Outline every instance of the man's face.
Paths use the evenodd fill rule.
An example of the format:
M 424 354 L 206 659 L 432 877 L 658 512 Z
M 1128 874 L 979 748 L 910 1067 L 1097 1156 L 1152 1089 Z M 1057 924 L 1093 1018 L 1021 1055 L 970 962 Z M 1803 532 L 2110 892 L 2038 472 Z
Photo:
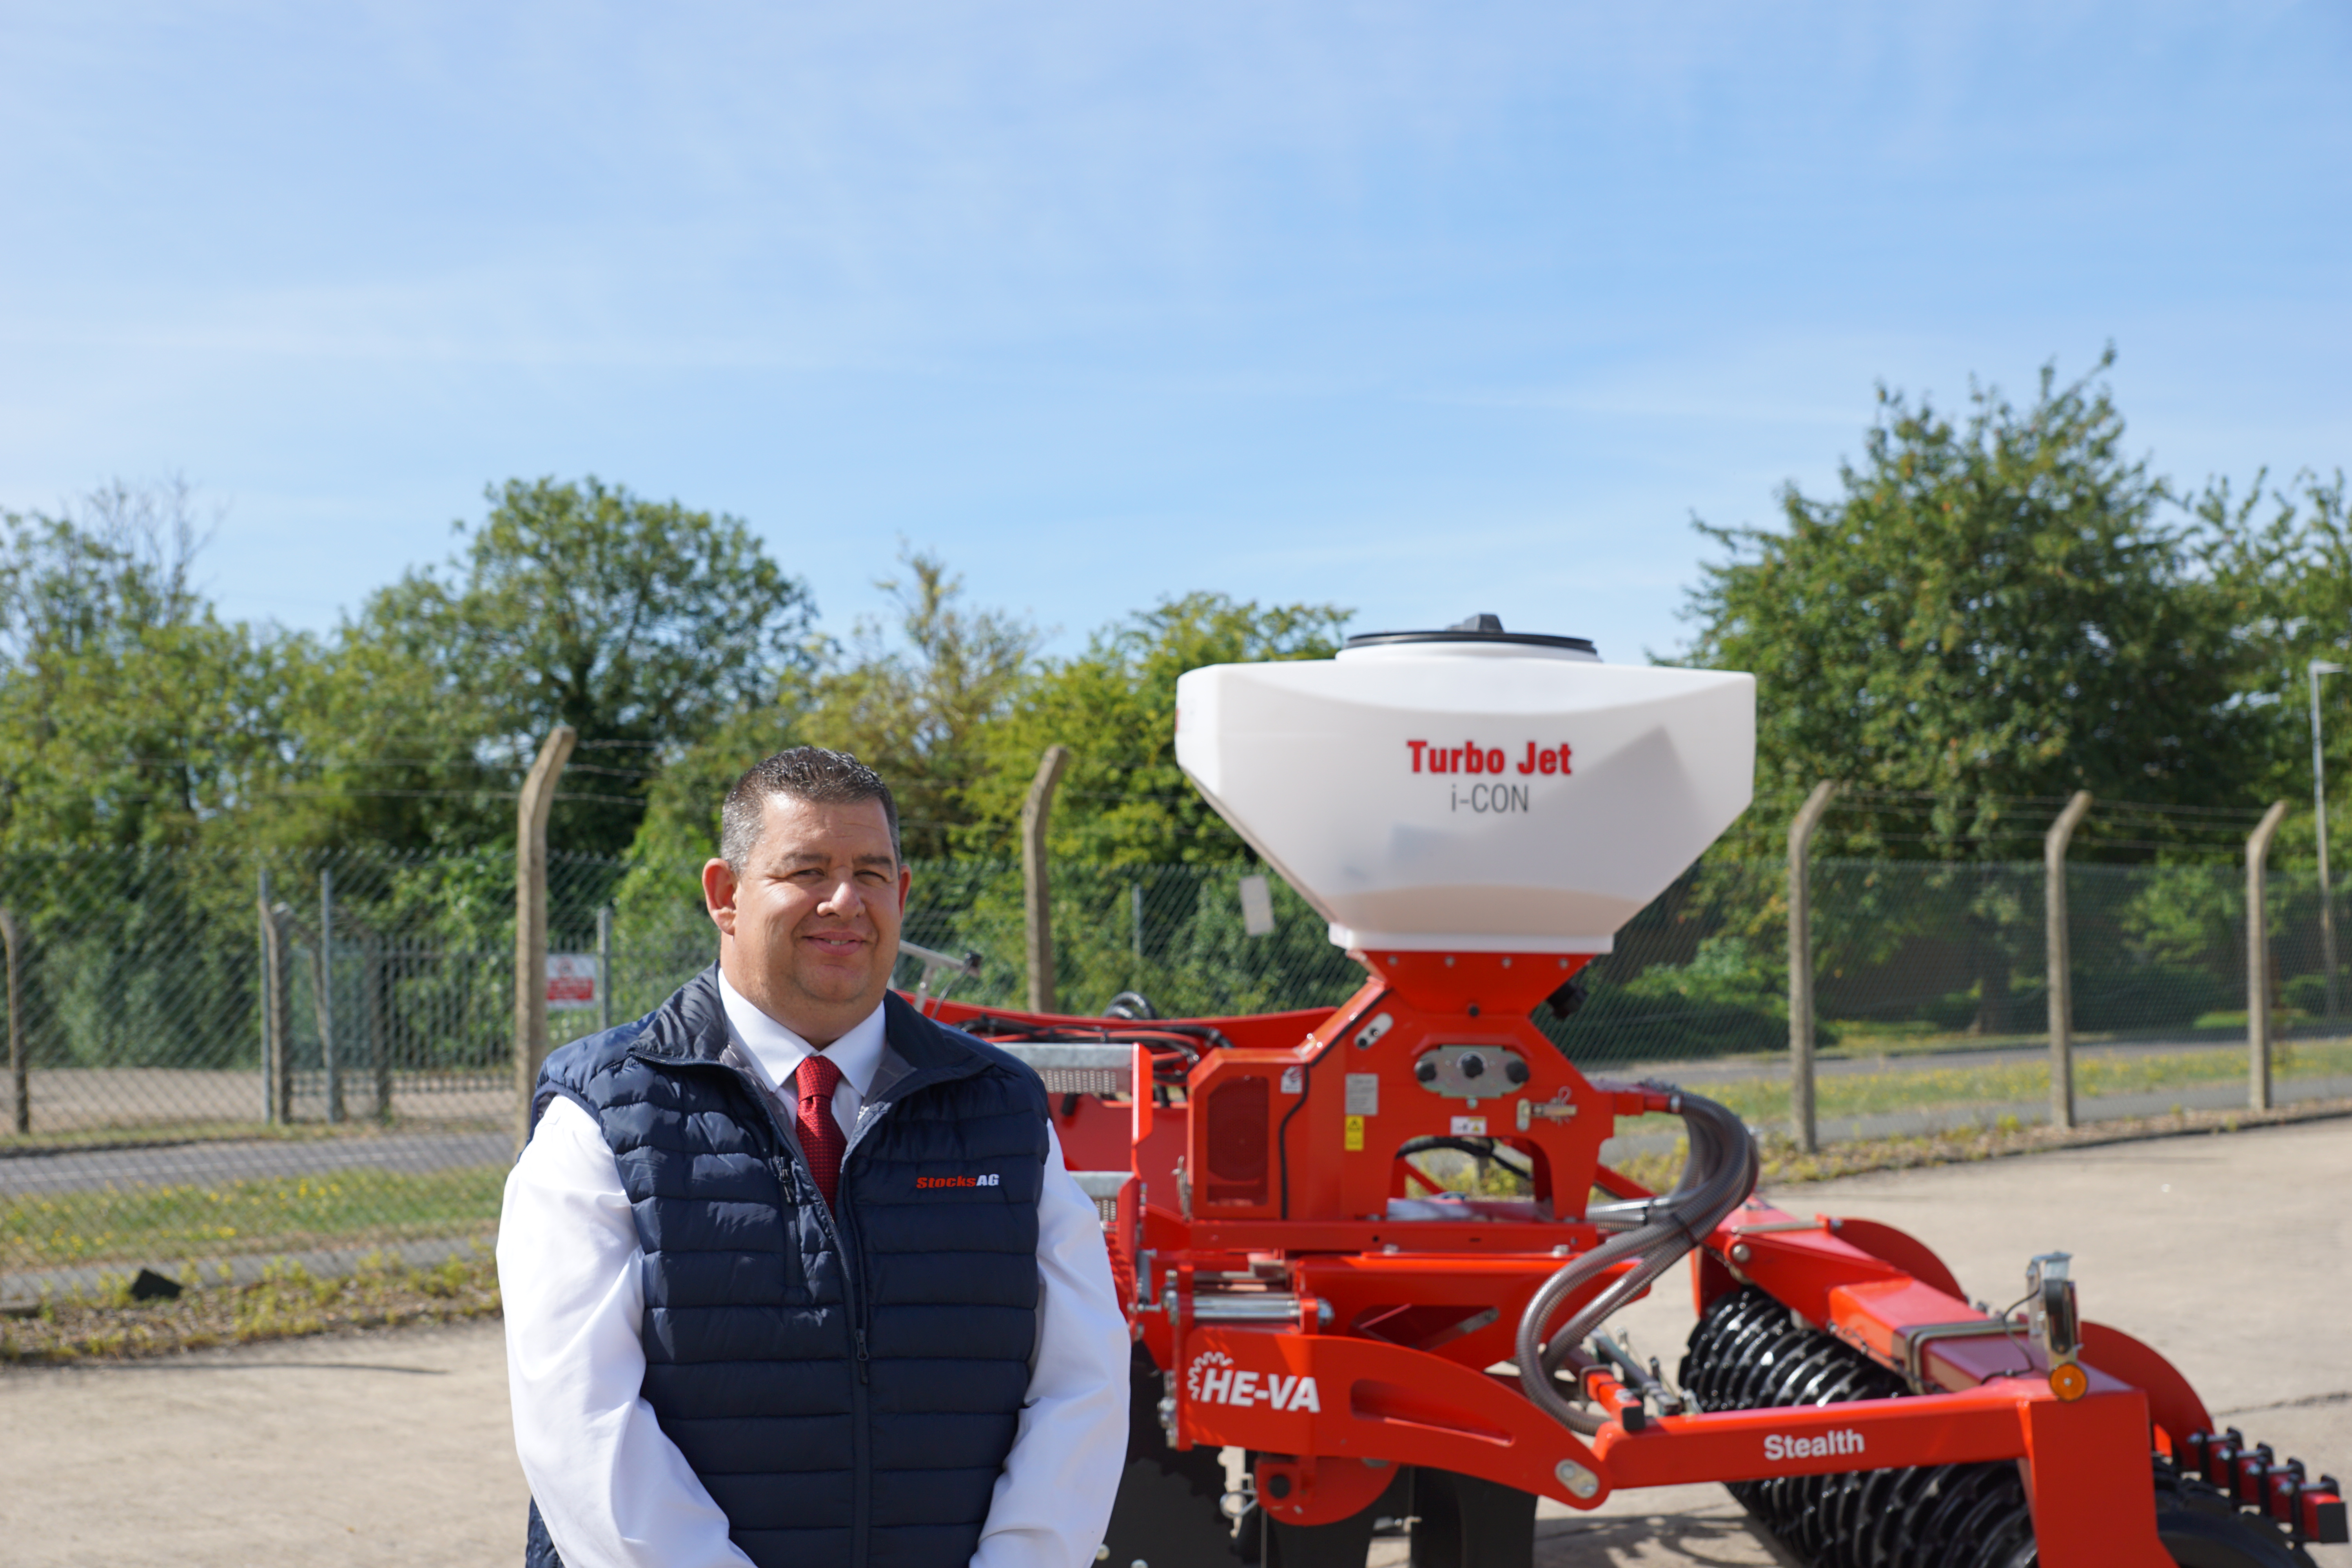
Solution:
M 739 876 L 720 858 L 707 862 L 703 874 L 707 907 L 722 935 L 720 965 L 730 983 L 753 1005 L 821 1049 L 879 1006 L 895 963 L 909 874 L 895 857 L 882 803 L 815 804 L 785 795 L 771 795 L 764 803 L 762 832 Z

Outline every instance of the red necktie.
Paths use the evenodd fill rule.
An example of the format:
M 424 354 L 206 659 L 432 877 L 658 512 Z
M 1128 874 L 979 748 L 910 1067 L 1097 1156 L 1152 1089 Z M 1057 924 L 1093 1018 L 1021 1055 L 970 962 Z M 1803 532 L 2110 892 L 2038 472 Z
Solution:
M 835 1205 L 845 1141 L 833 1110 L 834 1095 L 843 1075 L 837 1066 L 819 1052 L 803 1058 L 794 1077 L 798 1097 L 798 1132 L 803 1152 L 829 1209 Z

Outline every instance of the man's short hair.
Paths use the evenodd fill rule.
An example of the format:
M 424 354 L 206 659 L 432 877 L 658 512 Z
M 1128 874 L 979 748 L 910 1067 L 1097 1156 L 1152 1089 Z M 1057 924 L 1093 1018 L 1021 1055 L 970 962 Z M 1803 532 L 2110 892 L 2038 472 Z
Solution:
M 725 796 L 721 813 L 720 858 L 740 876 L 763 832 L 765 801 L 773 795 L 788 795 L 811 804 L 832 805 L 878 799 L 884 809 L 894 856 L 903 861 L 897 809 L 891 791 L 877 773 L 848 752 L 803 745 L 772 754 L 744 772 Z

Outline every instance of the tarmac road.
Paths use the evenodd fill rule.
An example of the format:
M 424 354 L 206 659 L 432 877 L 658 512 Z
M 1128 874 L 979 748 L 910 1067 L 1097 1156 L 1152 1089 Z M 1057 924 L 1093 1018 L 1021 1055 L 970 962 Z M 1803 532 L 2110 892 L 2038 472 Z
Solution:
M 328 1139 L 195 1142 L 160 1146 L 21 1154 L 0 1158 L 0 1199 L 39 1194 L 153 1184 L 212 1184 L 258 1177 L 317 1175 L 339 1170 L 374 1168 L 410 1173 L 473 1165 L 509 1163 L 515 1152 L 511 1131 L 394 1133 Z
M 511 1455 L 499 1326 L 486 1324 L 268 1345 L 128 1366 L 0 1371 L 0 1538 L 8 1563 L 40 1568 L 94 1563 L 207 1568 L 378 1563 L 420 1568 L 517 1560 L 525 1493 Z M 2344 1331 L 2352 1289 L 2352 1120 L 2073 1151 L 1791 1188 L 1780 1201 L 1793 1213 L 1861 1214 L 1899 1225 L 1934 1244 L 1971 1292 L 2000 1303 L 2020 1293 L 2026 1258 L 2053 1248 L 2073 1251 L 2085 1313 L 2146 1339 L 2179 1363 L 2219 1418 L 2339 1477 L 2352 1471 L 2352 1338 Z M 1622 1494 L 1591 1515 L 1545 1505 L 1538 1519 L 1538 1568 L 1771 1564 L 1780 1561 L 1717 1487 Z M 1619 1318 L 1640 1349 L 1674 1364 L 1694 1314 L 1682 1275 Z M 2352 1568 L 2352 1550 L 2315 1549 L 2325 1568 Z M 1376 1563 L 1402 1556 L 1384 1542 Z

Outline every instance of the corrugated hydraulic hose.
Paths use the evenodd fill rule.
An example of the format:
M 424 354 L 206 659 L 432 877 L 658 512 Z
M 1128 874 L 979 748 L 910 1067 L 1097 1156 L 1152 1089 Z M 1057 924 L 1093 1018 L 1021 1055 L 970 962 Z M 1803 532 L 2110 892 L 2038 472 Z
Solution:
M 1730 1110 L 1706 1098 L 1669 1089 L 1672 1109 L 1688 1127 L 1689 1153 L 1676 1186 L 1661 1197 L 1594 1205 L 1587 1217 L 1607 1228 L 1626 1226 L 1600 1247 L 1568 1262 L 1539 1289 L 1520 1318 L 1515 1352 L 1524 1390 L 1534 1403 L 1580 1436 L 1594 1436 L 1605 1423 L 1605 1416 L 1576 1406 L 1556 1385 L 1553 1375 L 1569 1351 L 1710 1234 L 1752 1192 L 1759 1170 L 1757 1152 L 1745 1126 Z M 1633 1265 L 1546 1339 L 1542 1327 L 1559 1305 L 1597 1277 L 1629 1258 Z M 1604 1090 L 1631 1086 L 1595 1083 Z

